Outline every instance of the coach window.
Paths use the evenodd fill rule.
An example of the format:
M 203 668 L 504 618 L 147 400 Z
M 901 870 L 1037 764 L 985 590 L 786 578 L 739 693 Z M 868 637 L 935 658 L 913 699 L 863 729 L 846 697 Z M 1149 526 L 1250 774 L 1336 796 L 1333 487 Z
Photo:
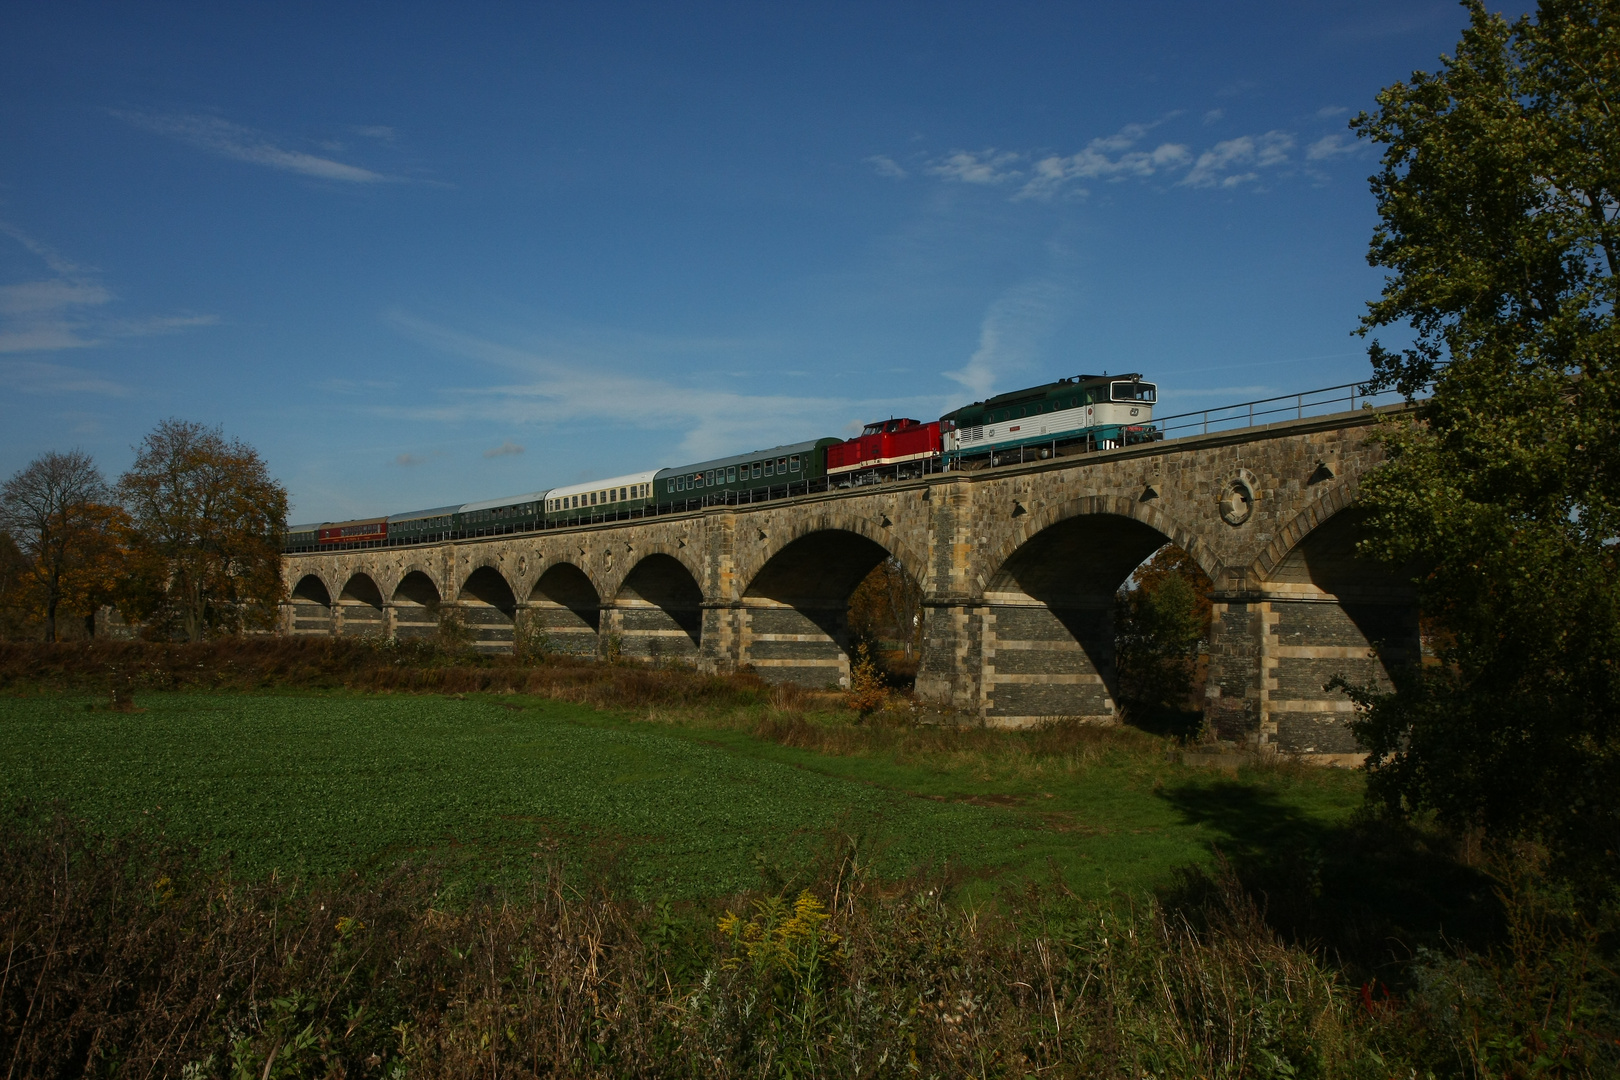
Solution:
M 798 455 L 792 455 L 789 459 L 789 471 L 796 472 L 800 471 L 800 459 Z
M 763 464 L 763 470 L 764 476 L 769 477 L 774 475 L 773 467 L 774 463 L 770 460 L 766 460 Z
M 726 472 L 726 482 L 729 483 L 735 482 L 737 478 L 737 466 L 728 466 Z
M 786 475 L 787 471 L 787 458 L 777 459 L 777 471 L 779 475 Z

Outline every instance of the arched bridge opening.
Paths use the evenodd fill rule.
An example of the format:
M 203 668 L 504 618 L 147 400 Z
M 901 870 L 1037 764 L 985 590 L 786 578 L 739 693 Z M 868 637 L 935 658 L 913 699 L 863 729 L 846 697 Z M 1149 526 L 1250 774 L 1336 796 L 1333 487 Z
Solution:
M 980 624 L 982 714 L 988 723 L 1000 726 L 1021 726 L 1059 718 L 1112 723 L 1118 718 L 1118 678 L 1115 660 L 1115 595 L 1137 566 L 1171 539 L 1134 518 L 1111 514 L 1075 516 L 1047 527 L 1020 546 L 991 578 L 984 593 Z
M 856 533 L 840 530 L 821 530 L 796 539 L 771 556 L 744 591 L 739 630 L 739 665 L 751 665 L 766 680 L 813 686 L 848 686 L 850 673 L 848 612 L 852 593 L 873 570 L 891 556 L 884 547 Z
M 528 631 L 541 643 L 546 651 L 583 656 L 597 655 L 601 616 L 601 600 L 597 590 L 583 571 L 570 563 L 559 563 L 546 570 L 532 588 L 527 605 Z
M 331 596 L 325 584 L 317 575 L 309 574 L 300 579 L 291 592 L 292 623 L 291 632 L 296 635 L 331 635 L 333 625 Z
M 639 561 L 625 579 L 613 600 L 606 631 L 613 636 L 621 655 L 653 661 L 674 660 L 694 663 L 699 657 L 703 617 L 701 588 L 687 567 L 669 554 L 654 553 Z
M 473 647 L 483 652 L 511 652 L 513 647 L 513 630 L 517 608 L 516 599 L 509 584 L 499 571 L 488 565 L 474 570 L 462 587 L 459 600 L 460 609 L 467 628 L 471 632 Z
M 340 633 L 344 636 L 362 636 L 379 637 L 385 635 L 384 605 L 380 590 L 369 574 L 357 573 L 346 582 L 339 596 L 340 622 Z
M 394 617 L 394 635 L 401 639 L 433 637 L 437 631 L 441 599 L 438 587 L 427 574 L 419 570 L 412 570 L 403 577 L 395 588 L 391 601 Z
M 1240 719 L 1232 709 L 1217 710 L 1223 735 L 1246 738 L 1294 754 L 1356 760 L 1362 752 L 1349 727 L 1355 708 L 1343 692 L 1325 688 L 1338 675 L 1353 683 L 1388 690 L 1392 670 L 1421 661 L 1416 602 L 1412 590 L 1392 569 L 1357 555 L 1357 545 L 1365 535 L 1362 516 L 1353 508 L 1335 514 L 1310 532 L 1266 575 L 1261 601 L 1225 616 L 1237 631 L 1259 641 L 1258 685 L 1221 686 L 1217 701 L 1248 691 L 1257 706 Z M 1234 676 L 1256 665 L 1241 663 L 1231 665 Z

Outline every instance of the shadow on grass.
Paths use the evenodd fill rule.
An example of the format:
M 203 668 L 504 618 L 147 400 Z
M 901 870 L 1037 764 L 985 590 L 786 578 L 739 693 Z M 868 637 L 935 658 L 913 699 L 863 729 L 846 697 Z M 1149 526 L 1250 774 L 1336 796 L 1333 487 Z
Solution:
M 1475 949 L 1502 940 L 1501 908 L 1487 876 L 1458 858 L 1455 841 L 1438 833 L 1361 812 L 1348 822 L 1328 823 L 1312 817 L 1261 786 L 1232 780 L 1167 787 L 1160 795 L 1192 823 L 1201 824 L 1218 835 L 1214 845 L 1246 889 L 1263 904 L 1266 921 L 1288 942 L 1326 951 L 1357 979 L 1376 977 L 1390 983 L 1417 948 L 1464 944 Z M 1160 896 L 1166 905 L 1191 911 L 1201 907 L 1212 885 L 1200 872 L 1186 872 Z

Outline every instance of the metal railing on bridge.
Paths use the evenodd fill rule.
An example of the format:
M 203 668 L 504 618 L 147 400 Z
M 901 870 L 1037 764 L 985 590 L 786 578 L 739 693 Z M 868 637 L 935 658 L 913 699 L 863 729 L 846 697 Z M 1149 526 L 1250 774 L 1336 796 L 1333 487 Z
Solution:
M 1155 418 L 1154 425 L 1164 438 L 1233 430 L 1288 420 L 1399 403 L 1404 399 L 1397 390 L 1388 390 L 1374 394 L 1362 393 L 1362 383 L 1347 384 Z

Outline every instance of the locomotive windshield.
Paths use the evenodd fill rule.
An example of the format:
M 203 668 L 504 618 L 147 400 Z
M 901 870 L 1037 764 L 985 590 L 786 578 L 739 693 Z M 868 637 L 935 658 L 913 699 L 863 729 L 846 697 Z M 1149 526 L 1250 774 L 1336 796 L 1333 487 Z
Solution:
M 1117 402 L 1138 402 L 1153 403 L 1156 398 L 1156 385 L 1151 383 L 1136 381 L 1127 382 L 1118 381 L 1111 383 L 1111 400 Z

